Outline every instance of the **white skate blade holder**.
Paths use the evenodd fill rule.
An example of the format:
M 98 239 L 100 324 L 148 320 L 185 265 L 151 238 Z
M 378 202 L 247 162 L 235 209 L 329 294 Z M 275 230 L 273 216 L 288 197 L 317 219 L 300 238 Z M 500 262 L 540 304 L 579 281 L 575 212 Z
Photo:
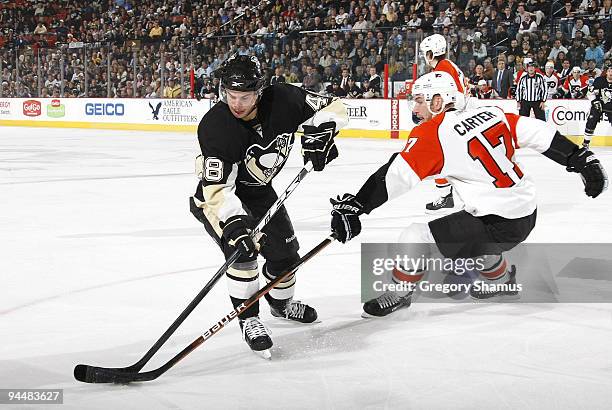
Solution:
M 271 360 L 272 355 L 271 354 L 270 349 L 267 349 L 259 351 L 252 350 L 253 353 L 263 359 L 267 360 Z

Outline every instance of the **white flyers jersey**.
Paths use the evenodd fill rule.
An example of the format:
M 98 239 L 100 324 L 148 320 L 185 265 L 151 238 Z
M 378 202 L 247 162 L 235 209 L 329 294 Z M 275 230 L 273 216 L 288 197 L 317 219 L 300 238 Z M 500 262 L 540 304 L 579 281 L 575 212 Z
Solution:
M 557 74 L 553 72 L 551 76 L 546 75 L 544 72 L 543 76 L 545 81 L 547 85 L 547 99 L 553 99 L 553 98 L 557 93 L 558 89 L 560 85 L 560 80 Z
M 452 183 L 455 193 L 465 202 L 465 210 L 475 216 L 483 216 L 492 214 L 511 219 L 523 217 L 532 214 L 536 208 L 535 184 L 525 176 L 515 157 L 515 149 L 529 147 L 541 153 L 549 149 L 557 129 L 539 120 L 506 113 L 496 107 L 481 107 L 460 112 L 452 111 L 441 114 L 413 129 L 405 149 L 393 160 L 388 169 L 385 182 L 389 200 L 396 197 L 410 189 L 427 177 L 442 174 Z

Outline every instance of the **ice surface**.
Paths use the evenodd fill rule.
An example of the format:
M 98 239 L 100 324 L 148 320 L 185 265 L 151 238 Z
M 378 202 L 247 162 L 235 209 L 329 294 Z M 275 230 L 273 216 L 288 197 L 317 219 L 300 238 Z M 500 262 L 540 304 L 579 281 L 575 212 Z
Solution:
M 156 381 L 126 386 L 81 384 L 71 377 L 75 363 L 123 367 L 138 360 L 202 287 L 222 262 L 221 254 L 188 210 L 188 198 L 197 184 L 193 171 L 197 146 L 193 135 L 84 130 L 5 128 L 0 128 L 0 388 L 64 388 L 64 409 L 332 408 L 336 409 L 379 408 L 609 408 L 612 397 L 612 304 L 419 304 L 383 320 L 361 320 L 359 242 L 393 242 L 407 223 L 427 220 L 421 210 L 435 195 L 433 183 L 424 183 L 414 191 L 363 218 L 364 233 L 349 245 L 333 244 L 299 271 L 296 296 L 316 307 L 323 322 L 303 327 L 271 318 L 264 301 L 261 314 L 273 333 L 275 345 L 271 362 L 256 357 L 241 339 L 237 323 L 233 323 Z M 583 194 L 580 179 L 533 152 L 520 153 L 522 168 L 537 181 L 539 199 L 538 220 L 529 242 L 612 242 L 611 192 L 594 201 Z M 401 140 L 338 140 L 341 156 L 322 174 L 310 174 L 286 203 L 304 253 L 329 233 L 329 196 L 356 191 L 368 175 L 404 144 Z M 161 365 L 231 309 L 224 282 L 217 285 L 146 369 Z M 302 166 L 298 146 L 275 184 L 282 190 Z M 612 149 L 594 148 L 607 169 L 612 171 Z

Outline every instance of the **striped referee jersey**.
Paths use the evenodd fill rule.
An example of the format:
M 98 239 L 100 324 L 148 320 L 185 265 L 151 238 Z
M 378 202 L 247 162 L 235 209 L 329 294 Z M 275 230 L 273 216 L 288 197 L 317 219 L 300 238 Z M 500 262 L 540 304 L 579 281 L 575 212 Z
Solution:
M 547 97 L 547 85 L 544 76 L 536 72 L 533 77 L 526 73 L 521 77 L 518 83 L 516 91 L 516 100 L 519 102 L 523 101 L 532 102 L 539 102 L 546 101 Z

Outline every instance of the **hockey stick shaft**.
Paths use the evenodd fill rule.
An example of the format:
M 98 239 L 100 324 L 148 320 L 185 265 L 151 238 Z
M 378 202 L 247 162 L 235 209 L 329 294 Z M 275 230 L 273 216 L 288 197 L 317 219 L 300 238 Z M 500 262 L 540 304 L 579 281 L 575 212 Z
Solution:
M 229 268 L 240 256 L 240 251 L 236 250 L 225 262 L 208 282 L 184 310 L 139 361 L 127 367 L 114 369 L 117 371 L 136 372 L 141 370 L 151 358 L 171 336 L 216 284 Z M 262 218 L 251 234 L 252 238 L 259 233 L 282 206 L 285 201 L 291 194 L 305 177 L 313 168 L 312 162 L 308 162 L 300 171 L 285 190 L 278 198 Z M 74 376 L 78 381 L 83 375 L 83 369 L 89 365 L 77 365 L 74 370 Z
M 276 286 L 292 274 L 296 272 L 301 266 L 323 250 L 326 247 L 336 239 L 332 234 L 317 245 L 283 273 L 270 282 L 216 323 L 179 353 L 159 368 L 146 372 L 138 373 L 140 372 L 127 373 L 108 368 L 90 367 L 86 369 L 86 376 L 83 381 L 90 383 L 126 383 L 138 381 L 148 381 L 156 379 L 167 371 L 222 329 L 230 322 L 256 302 Z

